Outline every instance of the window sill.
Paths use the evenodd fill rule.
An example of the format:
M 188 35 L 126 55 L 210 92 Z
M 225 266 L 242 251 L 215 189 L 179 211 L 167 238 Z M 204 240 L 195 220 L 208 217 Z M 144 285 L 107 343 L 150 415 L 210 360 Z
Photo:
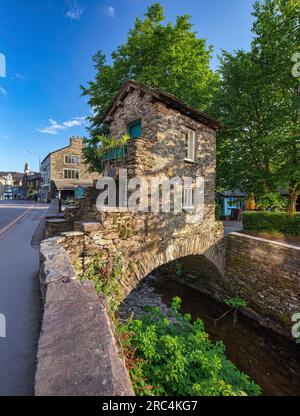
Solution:
M 199 163 L 195 161 L 188 159 L 187 160 L 185 157 L 184 162 L 196 165 L 199 165 Z
M 193 213 L 195 211 L 195 207 L 182 207 L 182 210 L 189 213 Z

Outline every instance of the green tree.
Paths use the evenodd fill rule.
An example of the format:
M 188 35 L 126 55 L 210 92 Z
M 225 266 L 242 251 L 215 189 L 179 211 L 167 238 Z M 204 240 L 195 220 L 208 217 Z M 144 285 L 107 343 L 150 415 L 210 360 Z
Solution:
M 210 56 L 213 48 L 207 46 L 205 40 L 198 37 L 196 33 L 192 31 L 192 26 L 189 15 L 178 16 L 175 23 L 165 23 L 164 10 L 158 2 L 149 7 L 144 20 L 137 18 L 134 27 L 129 32 L 127 41 L 111 54 L 112 64 L 108 65 L 104 54 L 100 50 L 93 58 L 96 71 L 96 76 L 94 81 L 89 82 L 87 87 L 82 87 L 83 93 L 89 97 L 89 104 L 94 110 L 94 114 L 90 119 L 90 125 L 89 129 L 90 137 L 86 142 L 85 157 L 93 169 L 99 169 L 99 158 L 97 154 L 97 149 L 101 140 L 100 135 L 107 132 L 101 121 L 101 117 L 117 92 L 126 80 L 132 79 L 163 91 L 171 93 L 199 109 L 206 110 L 210 105 L 218 84 L 218 77 L 210 68 Z
M 289 194 L 287 210 L 291 215 L 295 214 L 297 197 L 300 191 L 299 148 L 299 96 L 297 95 L 299 80 L 292 76 L 292 56 L 300 48 L 300 17 L 299 0 L 267 0 L 263 2 L 255 2 L 253 14 L 255 18 L 253 26 L 254 37 L 250 52 L 240 50 L 232 54 L 224 52 L 221 62 L 222 86 L 216 98 L 214 109 L 228 128 L 218 136 L 218 183 L 219 187 L 242 188 L 259 196 L 267 192 L 274 192 L 281 188 L 287 189 Z

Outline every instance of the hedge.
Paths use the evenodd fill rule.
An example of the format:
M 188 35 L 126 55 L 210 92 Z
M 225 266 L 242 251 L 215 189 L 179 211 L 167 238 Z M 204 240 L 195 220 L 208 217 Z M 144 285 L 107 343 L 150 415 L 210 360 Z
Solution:
M 285 234 L 300 235 L 300 213 L 294 216 L 290 216 L 285 213 L 271 212 L 267 212 L 247 211 L 243 213 L 243 225 L 245 231 L 277 231 Z

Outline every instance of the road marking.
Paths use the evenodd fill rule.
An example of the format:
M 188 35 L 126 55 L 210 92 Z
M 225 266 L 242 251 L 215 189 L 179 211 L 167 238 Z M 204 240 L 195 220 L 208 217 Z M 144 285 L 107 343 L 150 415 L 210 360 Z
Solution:
M 0 202 L 0 209 L 16 208 L 21 209 L 30 208 L 34 207 L 35 209 L 40 210 L 45 209 L 45 206 L 29 204 L 1 204 Z
M 6 236 L 8 232 L 15 228 L 24 218 L 28 216 L 31 212 L 33 208 L 30 208 L 24 212 L 9 223 L 1 229 L 0 230 L 0 239 L 1 239 Z

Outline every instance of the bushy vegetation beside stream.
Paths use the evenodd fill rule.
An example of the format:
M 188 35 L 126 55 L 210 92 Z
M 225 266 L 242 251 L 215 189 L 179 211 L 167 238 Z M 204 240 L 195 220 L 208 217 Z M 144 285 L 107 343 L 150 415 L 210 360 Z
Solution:
M 130 374 L 134 390 L 137 395 L 148 395 L 152 396 L 165 395 L 186 396 L 190 395 L 209 396 L 237 396 L 250 395 L 257 396 L 261 394 L 260 387 L 253 382 L 247 375 L 239 371 L 235 366 L 225 355 L 225 348 L 222 342 L 212 342 L 205 331 L 203 322 L 199 319 L 192 321 L 190 315 L 180 313 L 181 300 L 177 297 L 173 299 L 172 304 L 167 316 L 159 307 L 146 307 L 143 315 L 138 319 L 128 319 L 124 322 L 117 322 L 114 315 L 122 298 L 122 291 L 119 281 L 121 270 L 121 255 L 115 258 L 107 254 L 102 253 L 96 256 L 83 275 L 83 279 L 89 279 L 94 282 L 97 293 L 102 293 L 106 298 L 110 306 L 110 314 L 117 325 L 125 356 L 127 368 Z M 241 307 L 239 299 L 230 299 L 231 309 Z
M 246 395 L 257 396 L 261 394 L 261 389 L 245 374 L 239 371 L 231 361 L 225 357 L 225 348 L 222 342 L 213 343 L 204 329 L 203 322 L 199 319 L 192 322 L 190 315 L 180 313 L 180 299 L 174 297 L 169 317 L 163 315 L 158 307 L 145 308 L 145 314 L 136 320 L 130 319 L 124 323 L 120 323 L 118 328 L 124 349 L 127 367 L 130 373 L 136 395 L 148 395 L 152 396 L 167 395 L 187 396 L 191 395 L 208 396 L 242 396 Z

